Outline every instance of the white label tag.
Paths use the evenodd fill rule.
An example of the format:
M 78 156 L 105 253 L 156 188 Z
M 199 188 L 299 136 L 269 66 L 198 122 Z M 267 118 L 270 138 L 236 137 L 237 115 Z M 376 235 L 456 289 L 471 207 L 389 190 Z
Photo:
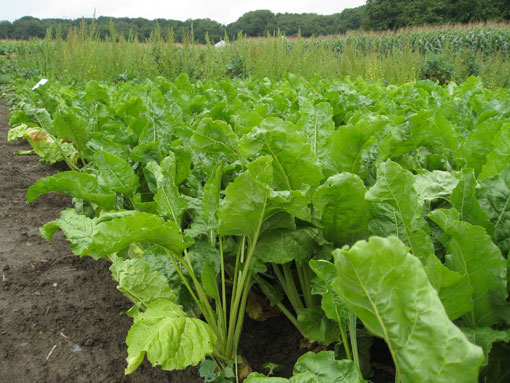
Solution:
M 43 85 L 47 83 L 48 81 L 48 79 L 44 79 L 44 78 L 42 79 L 31 89 L 34 90 Z

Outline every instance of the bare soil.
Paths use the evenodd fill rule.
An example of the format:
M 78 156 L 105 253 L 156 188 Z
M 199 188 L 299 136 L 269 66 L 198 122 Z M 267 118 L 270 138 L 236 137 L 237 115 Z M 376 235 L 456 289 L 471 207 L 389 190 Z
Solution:
M 73 256 L 62 234 L 58 232 L 50 244 L 39 235 L 40 226 L 58 217 L 60 211 L 72 205 L 69 197 L 53 194 L 45 195 L 30 205 L 26 204 L 25 191 L 38 179 L 66 169 L 60 165 L 41 165 L 37 156 L 16 156 L 17 151 L 31 149 L 25 141 L 7 142 L 8 110 L 4 100 L 0 100 L 0 382 L 131 382 L 161 382 L 188 383 L 203 382 L 194 366 L 182 371 L 167 372 L 144 362 L 137 371 L 128 376 L 124 375 L 126 352 L 125 338 L 132 320 L 123 313 L 131 307 L 129 301 L 119 292 L 111 278 L 107 262 Z M 277 363 L 283 366 L 277 373 L 288 377 L 296 359 L 307 350 L 299 348 L 299 334 L 282 316 L 258 323 L 247 318 L 240 351 L 256 371 L 264 372 L 263 364 L 267 362 Z

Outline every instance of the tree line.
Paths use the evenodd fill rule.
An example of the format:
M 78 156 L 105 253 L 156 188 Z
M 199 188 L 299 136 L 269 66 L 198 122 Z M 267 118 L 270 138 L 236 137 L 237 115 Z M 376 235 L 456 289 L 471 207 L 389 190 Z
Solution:
M 0 39 L 12 39 L 25 40 L 33 38 L 44 38 L 49 30 L 65 39 L 70 28 L 79 28 L 84 25 L 88 27 L 94 25 L 94 31 L 100 39 L 122 35 L 126 38 L 136 38 L 141 41 L 147 41 L 155 30 L 170 32 L 172 39 L 177 42 L 193 41 L 198 43 L 217 42 L 227 37 L 233 40 L 240 32 L 250 37 L 264 36 L 268 33 L 280 33 L 288 36 L 300 33 L 303 37 L 340 34 L 352 30 L 394 30 L 409 26 L 492 21 L 510 21 L 510 0 L 367 0 L 367 4 L 354 8 L 346 9 L 341 12 L 330 15 L 320 15 L 313 13 L 274 13 L 268 10 L 258 10 L 246 13 L 235 22 L 225 25 L 210 19 L 191 19 L 184 21 L 165 19 L 150 20 L 142 18 L 115 18 L 105 17 L 73 19 L 42 19 L 26 16 L 12 22 L 0 20 Z

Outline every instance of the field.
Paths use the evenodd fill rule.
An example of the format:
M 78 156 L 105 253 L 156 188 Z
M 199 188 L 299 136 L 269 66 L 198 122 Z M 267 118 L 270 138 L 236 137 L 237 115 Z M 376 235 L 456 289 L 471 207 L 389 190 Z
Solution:
M 55 39 L 3 45 L 4 74 L 10 111 L 4 166 L 3 203 L 9 207 L 0 218 L 9 228 L 2 247 L 4 270 L 3 287 L 12 303 L 34 294 L 40 301 L 5 315 L 7 346 L 4 353 L 5 379 L 14 380 L 23 345 L 32 343 L 31 379 L 91 379 L 95 367 L 103 374 L 100 381 L 185 381 L 267 383 L 330 382 L 343 377 L 346 382 L 504 382 L 510 372 L 507 361 L 510 333 L 507 266 L 510 247 L 510 90 L 508 81 L 509 33 L 505 24 L 309 40 L 272 36 L 258 40 L 240 39 L 222 49 L 192 44 L 177 46 L 158 30 L 147 45 L 122 38 L 99 42 L 88 30 L 73 31 L 67 41 Z M 42 75 L 50 81 L 33 88 Z M 69 369 L 69 364 L 88 371 L 81 373 Z M 52 310 L 58 301 L 63 308 L 62 313 Z

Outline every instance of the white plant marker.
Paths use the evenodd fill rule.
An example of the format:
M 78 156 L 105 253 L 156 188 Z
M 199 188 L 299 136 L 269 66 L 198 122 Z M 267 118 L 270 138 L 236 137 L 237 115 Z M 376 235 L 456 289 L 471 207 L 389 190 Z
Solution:
M 44 78 L 42 79 L 36 84 L 35 85 L 32 89 L 33 90 L 34 90 L 43 85 L 47 83 L 48 81 L 49 80 Z

